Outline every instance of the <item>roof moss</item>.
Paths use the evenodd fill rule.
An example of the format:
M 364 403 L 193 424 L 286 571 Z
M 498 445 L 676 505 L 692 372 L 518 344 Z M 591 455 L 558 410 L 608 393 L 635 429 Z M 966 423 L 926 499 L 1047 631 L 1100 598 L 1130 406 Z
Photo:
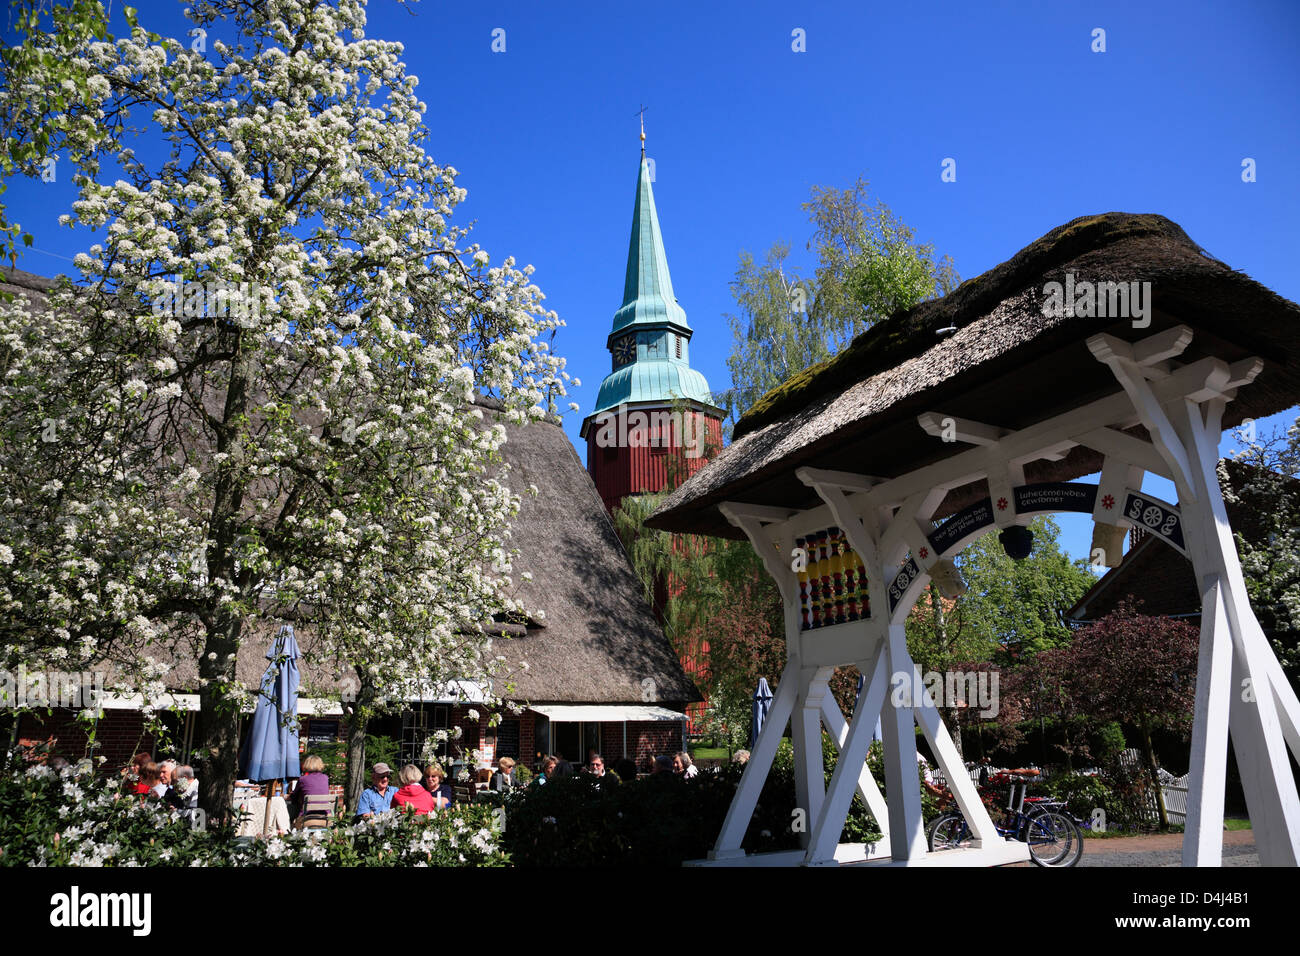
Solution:
M 959 328 L 980 317 L 1003 299 L 1042 278 L 1043 274 L 1082 255 L 1114 243 L 1138 237 L 1155 237 L 1192 246 L 1200 251 L 1179 225 L 1160 215 L 1113 212 L 1076 218 L 1048 232 L 1005 262 L 965 282 L 949 294 L 900 311 L 862 332 L 839 354 L 797 374 L 764 395 L 740 419 L 733 434 L 736 439 L 828 394 L 920 354 L 934 344 L 937 330 L 951 326 Z

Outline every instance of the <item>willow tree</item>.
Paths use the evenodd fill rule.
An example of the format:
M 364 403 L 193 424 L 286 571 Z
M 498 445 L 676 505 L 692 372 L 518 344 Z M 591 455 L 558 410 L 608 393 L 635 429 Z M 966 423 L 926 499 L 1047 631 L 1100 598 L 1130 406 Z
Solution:
M 519 503 L 498 478 L 503 427 L 474 402 L 483 391 L 500 399 L 491 416 L 517 423 L 543 416 L 545 395 L 564 393 L 563 363 L 538 338 L 561 324 L 513 258 L 496 265 L 449 217 L 465 196 L 455 170 L 425 153 L 424 105 L 401 60 L 401 44 L 366 38 L 363 2 L 197 0 L 186 12 L 194 26 L 186 42 L 160 37 L 135 24 L 120 40 L 28 34 L 23 42 L 38 53 L 4 83 L 0 104 L 12 141 L 44 129 L 75 166 L 78 197 L 65 221 L 105 237 L 75 259 L 81 282 L 52 294 L 46 306 L 20 300 L 0 312 L 0 666 L 61 666 L 113 658 L 130 686 L 153 696 L 162 686 L 157 659 L 198 658 L 202 805 L 211 813 L 229 806 L 236 761 L 236 719 L 251 691 L 236 679 L 235 658 L 258 620 L 305 622 L 314 636 L 310 652 L 354 674 L 356 722 L 394 696 L 400 675 L 418 675 L 425 684 L 486 675 L 496 659 L 480 624 L 518 609 L 508 597 L 508 523 Z M 60 84 L 67 94 L 59 102 L 41 94 Z M 64 83 L 68 61 L 85 81 Z M 203 39 L 219 28 L 233 43 Z
M 709 648 L 702 658 L 709 708 L 703 723 L 711 732 L 725 731 L 731 744 L 743 739 L 748 726 L 752 696 L 759 677 L 766 677 L 774 686 L 785 662 L 783 608 L 778 591 L 749 542 L 669 533 L 646 528 L 644 523 L 663 499 L 663 493 L 626 496 L 614 513 L 614 523 L 646 594 L 679 656 Z

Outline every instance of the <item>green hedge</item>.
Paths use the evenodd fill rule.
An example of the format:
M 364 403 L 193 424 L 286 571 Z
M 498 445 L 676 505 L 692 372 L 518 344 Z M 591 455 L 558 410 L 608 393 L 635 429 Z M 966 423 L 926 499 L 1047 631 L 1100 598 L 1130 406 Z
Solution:
M 517 866 L 678 866 L 685 860 L 705 858 L 717 837 L 744 768 L 730 765 L 716 772 L 704 772 L 688 781 L 671 774 L 659 774 L 609 787 L 597 788 L 592 777 L 580 774 L 514 792 L 506 800 L 504 846 Z M 814 821 L 796 816 L 793 755 L 788 741 L 783 741 L 741 846 L 754 853 L 798 848 L 800 836 L 795 827 L 810 829 Z M 873 842 L 881 833 L 865 806 L 856 795 L 839 842 Z M 826 761 L 827 781 L 833 768 L 833 750 Z

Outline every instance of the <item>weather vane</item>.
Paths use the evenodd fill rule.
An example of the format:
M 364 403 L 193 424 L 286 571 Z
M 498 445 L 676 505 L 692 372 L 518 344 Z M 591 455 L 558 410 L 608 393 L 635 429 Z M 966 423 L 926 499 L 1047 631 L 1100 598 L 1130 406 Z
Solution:
M 642 153 L 644 156 L 645 150 L 645 142 L 646 138 L 644 126 L 644 114 L 647 109 L 643 104 L 636 115 L 640 115 L 640 136 Z

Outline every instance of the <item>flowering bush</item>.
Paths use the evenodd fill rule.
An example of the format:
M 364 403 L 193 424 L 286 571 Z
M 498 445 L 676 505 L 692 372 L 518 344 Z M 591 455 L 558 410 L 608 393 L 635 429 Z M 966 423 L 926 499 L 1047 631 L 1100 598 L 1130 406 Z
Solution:
M 351 825 L 341 823 L 315 831 L 297 831 L 265 840 L 235 838 L 230 826 L 200 826 L 165 806 L 118 794 L 115 782 L 70 770 L 57 772 L 41 764 L 0 774 L 0 865 L 25 866 L 502 866 L 509 860 L 500 847 L 490 809 L 465 807 L 419 818 L 401 811 Z

